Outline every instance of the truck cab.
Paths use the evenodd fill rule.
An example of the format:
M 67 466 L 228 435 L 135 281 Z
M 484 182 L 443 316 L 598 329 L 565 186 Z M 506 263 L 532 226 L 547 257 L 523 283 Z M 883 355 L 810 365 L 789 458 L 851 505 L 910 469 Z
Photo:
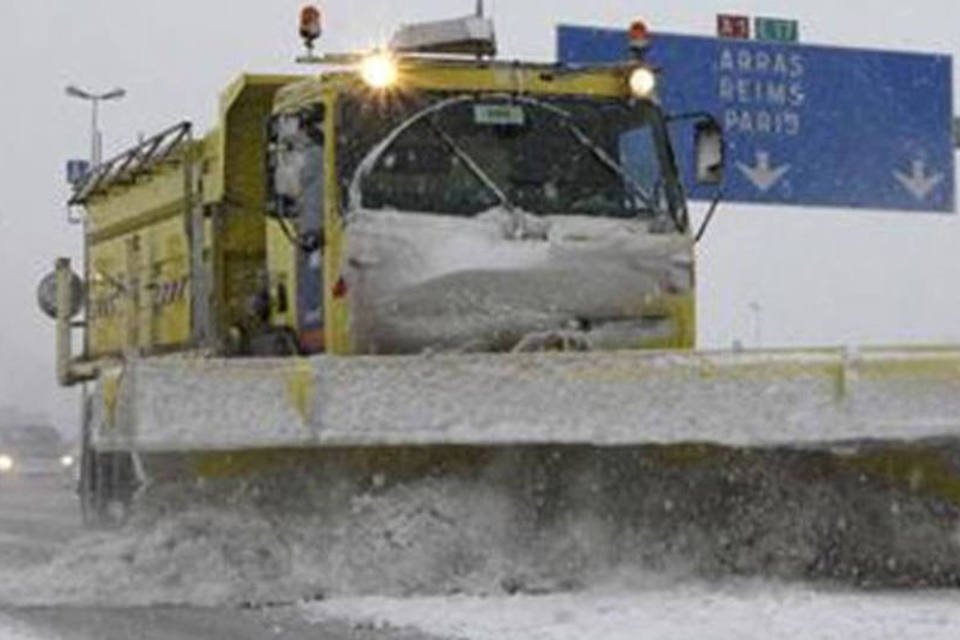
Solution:
M 488 59 L 494 41 L 476 37 L 451 41 L 450 33 L 484 33 L 480 17 L 465 25 L 450 21 L 402 30 L 386 52 L 314 58 L 333 69 L 279 89 L 267 131 L 267 274 L 260 310 L 274 332 L 290 336 L 289 343 L 302 353 L 377 354 L 458 351 L 486 352 L 561 349 L 693 348 L 695 338 L 693 238 L 665 116 L 656 99 L 656 72 L 639 60 L 606 67 L 580 69 Z

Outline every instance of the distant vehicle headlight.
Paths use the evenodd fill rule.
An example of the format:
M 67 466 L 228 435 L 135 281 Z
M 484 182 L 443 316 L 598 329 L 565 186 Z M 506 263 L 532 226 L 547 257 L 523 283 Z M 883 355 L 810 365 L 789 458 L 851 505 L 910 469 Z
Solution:
M 60 464 L 65 468 L 73 466 L 75 462 L 74 456 L 68 454 L 64 455 L 60 458 Z
M 14 461 L 12 457 L 4 454 L 0 454 L 0 473 L 4 473 L 12 471 L 14 467 Z

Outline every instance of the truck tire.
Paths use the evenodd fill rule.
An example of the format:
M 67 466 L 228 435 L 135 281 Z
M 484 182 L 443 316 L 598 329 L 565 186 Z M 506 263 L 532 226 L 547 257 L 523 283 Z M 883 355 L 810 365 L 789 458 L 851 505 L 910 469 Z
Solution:
M 92 446 L 92 401 L 88 398 L 84 404 L 82 432 L 82 445 L 78 489 L 81 513 L 84 524 L 89 527 L 106 528 L 119 527 L 126 521 L 137 485 L 135 467 L 132 456 L 129 452 L 97 452 Z

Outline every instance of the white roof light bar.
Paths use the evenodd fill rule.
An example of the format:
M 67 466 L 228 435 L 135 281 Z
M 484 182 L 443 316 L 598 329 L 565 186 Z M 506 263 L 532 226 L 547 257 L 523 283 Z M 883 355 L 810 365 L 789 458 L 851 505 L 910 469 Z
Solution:
M 395 34 L 389 45 L 390 50 L 397 53 L 443 54 L 492 57 L 496 55 L 496 41 L 493 20 L 479 16 L 469 16 L 464 18 L 402 26 Z

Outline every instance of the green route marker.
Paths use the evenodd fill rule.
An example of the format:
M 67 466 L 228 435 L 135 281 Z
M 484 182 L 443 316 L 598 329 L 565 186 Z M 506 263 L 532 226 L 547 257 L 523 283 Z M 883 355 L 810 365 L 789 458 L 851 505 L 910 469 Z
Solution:
M 799 39 L 799 25 L 798 21 L 785 19 L 761 17 L 756 17 L 754 27 L 755 39 L 761 41 L 767 41 L 787 43 L 796 43 Z

